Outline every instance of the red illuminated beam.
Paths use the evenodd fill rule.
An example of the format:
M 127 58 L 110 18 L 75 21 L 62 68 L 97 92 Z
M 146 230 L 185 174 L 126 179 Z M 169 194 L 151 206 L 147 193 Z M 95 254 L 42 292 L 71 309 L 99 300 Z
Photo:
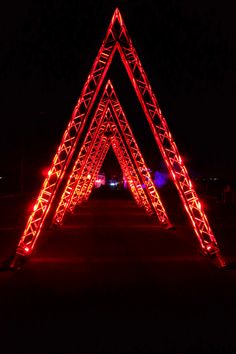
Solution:
M 86 181 L 82 184 L 81 191 L 77 185 L 75 194 L 73 199 L 69 207 L 71 212 L 73 212 L 75 207 L 88 199 L 94 187 L 94 183 L 101 168 L 105 157 L 108 150 L 111 145 L 111 141 L 107 143 L 101 151 L 102 152 L 98 151 L 98 162 L 93 170 L 91 168 L 91 179 Z M 118 157 L 117 154 L 117 149 L 115 149 L 113 144 L 113 149 L 116 155 L 124 175 L 126 177 L 128 185 L 138 206 L 146 207 L 147 214 L 153 213 L 150 205 L 145 205 L 142 200 L 137 189 L 134 184 L 132 177 L 131 178 L 134 167 L 130 169 L 128 165 L 124 166 L 124 157 L 121 153 Z M 145 203 L 148 203 L 147 199 Z
M 161 111 L 146 75 L 126 29 L 124 22 L 118 9 L 116 9 L 113 16 L 104 40 L 90 72 L 72 116 L 64 135 L 61 143 L 55 156 L 50 170 L 41 190 L 33 211 L 28 221 L 17 249 L 17 254 L 26 255 L 26 248 L 29 243 L 31 249 L 36 241 L 61 181 L 73 155 L 77 143 L 106 73 L 116 50 L 120 53 L 121 57 L 151 128 L 156 141 L 185 208 L 190 219 L 194 230 L 203 251 L 207 254 L 217 256 L 221 260 L 219 248 L 201 204 L 192 184 L 185 166 L 181 158 L 176 145 L 170 132 L 166 121 Z
M 111 91 L 110 96 L 110 104 L 111 108 L 114 113 L 114 117 L 116 124 L 119 128 L 122 136 L 127 145 L 129 152 L 132 157 L 137 170 L 140 174 L 141 179 L 141 183 L 145 186 L 145 190 L 159 220 L 163 224 L 169 227 L 172 226 L 168 218 L 164 207 L 162 203 L 159 195 L 152 180 L 150 173 L 144 161 L 143 157 L 132 132 L 120 103 L 118 99 L 114 89 L 110 81 L 108 81 L 108 87 Z
M 110 125 L 112 133 L 112 146 L 122 170 L 130 188 L 133 195 L 138 204 L 144 207 L 148 215 L 154 214 L 154 209 L 151 204 L 146 193 L 145 189 L 142 188 L 140 175 L 132 161 L 131 157 L 126 147 L 122 137 L 118 132 L 115 124 L 112 120 L 112 116 L 109 108 L 106 114 L 110 117 L 109 121 L 113 124 Z M 77 205 L 80 200 L 81 196 L 81 192 L 79 188 L 76 188 L 75 192 L 71 201 L 72 209 Z M 118 143 L 114 144 L 114 135 L 116 135 L 116 140 L 118 140 Z
M 113 111 L 119 112 L 123 112 L 116 97 L 115 93 L 110 81 L 108 81 L 103 94 L 89 128 L 83 144 L 82 145 L 62 196 L 53 219 L 53 224 L 61 224 L 67 208 L 73 210 L 76 204 L 76 200 L 80 200 L 79 196 L 86 187 L 88 180 L 87 176 L 92 174 L 91 168 L 95 164 L 97 153 L 106 124 L 109 119 L 108 116 L 107 107 L 114 104 Z M 152 181 L 146 165 L 129 126 L 127 120 L 125 124 L 125 129 L 121 130 L 121 133 L 128 147 L 133 146 L 130 150 L 131 155 L 133 158 L 136 168 L 141 179 L 137 184 L 145 184 L 150 203 L 148 203 L 142 198 L 145 208 L 150 215 L 153 206 L 153 208 L 161 223 L 165 225 L 170 225 L 167 215 Z M 144 191 L 140 191 L 141 195 L 143 195 Z M 109 115 L 111 118 L 111 114 L 109 110 Z M 114 116 L 118 113 L 113 113 Z
M 89 171 L 90 179 L 87 178 L 85 181 L 78 181 L 76 188 L 74 197 L 71 201 L 66 211 L 69 211 L 73 213 L 76 206 L 81 204 L 84 201 L 88 200 L 89 197 L 91 193 L 98 175 L 103 163 L 111 144 L 111 142 L 109 138 L 107 142 L 107 143 L 102 145 L 98 151 L 96 157 L 95 155 L 95 159 L 94 166 L 89 166 Z
M 107 124 L 107 119 L 105 116 L 107 104 L 104 100 L 104 96 L 106 95 L 106 89 L 96 111 L 85 138 L 73 167 L 72 171 L 70 175 L 63 193 L 53 218 L 53 224 L 61 224 L 63 218 L 66 210 L 69 205 L 74 193 L 76 186 L 80 180 L 82 175 L 84 176 L 83 180 L 87 179 L 88 171 L 88 167 L 89 159 L 93 164 L 93 160 L 97 150 L 102 143 L 103 145 L 102 137 Z
M 146 188 L 142 188 L 142 178 L 140 173 L 133 162 L 132 157 L 129 152 L 129 151 L 126 147 L 125 141 L 119 131 L 115 122 L 113 121 L 111 128 L 113 134 L 111 139 L 112 143 L 112 147 L 117 158 L 119 162 L 123 173 L 128 183 L 130 189 L 138 205 L 140 205 L 144 207 L 148 215 L 152 215 L 155 211 L 160 223 L 163 225 L 163 220 L 161 216 L 156 211 L 153 204 L 149 198 Z M 166 215 L 166 221 L 168 226 L 168 218 Z M 112 120 L 112 114 L 111 116 L 111 122 Z
M 28 255 L 32 250 L 39 235 L 61 182 L 62 182 L 65 172 L 68 167 L 85 124 L 104 78 L 111 62 L 117 46 L 117 40 L 114 29 L 114 24 L 118 13 L 115 11 L 101 47 L 92 67 L 91 71 L 84 86 L 80 97 L 74 109 L 72 116 L 66 129 L 63 135 L 62 140 L 54 157 L 48 175 L 45 179 L 42 187 L 19 243 L 17 249 L 16 254 L 24 256 Z
M 127 146 L 130 156 L 140 179 L 138 185 L 145 185 L 145 193 L 161 224 L 171 228 L 171 224 L 168 218 L 167 214 L 156 189 L 142 155 L 124 113 L 116 95 L 113 86 L 109 80 L 105 88 L 106 94 L 103 94 L 104 100 L 102 106 L 111 108 L 109 113 L 113 121 L 114 126 L 114 119 L 116 123 L 115 125 L 119 128 L 122 139 L 118 139 L 123 143 L 123 140 Z M 78 164 L 79 168 L 77 168 L 77 164 L 76 162 L 71 177 L 74 182 L 78 175 L 77 171 L 80 169 L 81 163 Z M 73 193 L 70 187 L 71 183 L 68 181 L 68 186 L 63 195 L 70 195 L 73 200 L 74 200 Z M 58 210 L 63 210 L 64 206 L 69 204 L 65 203 L 62 198 L 59 205 Z M 98 126 L 98 121 L 95 113 L 95 116 L 90 126 L 90 130 L 96 122 L 96 126 Z M 77 193 L 80 193 L 81 188 L 80 186 L 85 182 L 83 180 L 77 184 Z M 54 219 L 61 222 L 58 212 Z M 81 150 L 85 151 L 86 141 L 82 146 Z M 147 209 L 146 201 L 144 206 L 150 215 L 150 208 Z M 86 180 L 88 172 L 84 175 Z M 87 160 L 83 164 L 88 165 Z M 73 172 L 76 176 L 76 178 L 73 176 Z M 77 204 L 73 201 L 73 205 Z M 78 161 L 81 159 L 78 156 Z M 102 119 L 102 117 L 98 119 Z
M 84 143 L 82 146 L 68 182 L 53 219 L 55 224 L 60 222 L 61 224 L 67 208 L 72 212 L 77 204 L 80 203 L 83 198 L 83 194 L 87 187 L 88 183 L 88 176 L 92 176 L 97 175 L 98 171 L 93 172 L 100 154 L 101 137 L 106 133 L 105 128 L 108 122 L 113 129 L 112 136 L 115 132 L 119 141 L 119 148 L 122 149 L 123 155 L 127 156 L 126 158 L 127 168 L 129 168 L 129 174 L 125 173 L 130 185 L 135 185 L 131 188 L 136 201 L 138 196 L 149 215 L 155 211 L 159 220 L 163 225 L 163 214 L 166 222 L 164 225 L 169 225 L 169 221 L 164 209 L 164 207 L 161 211 L 156 209 L 155 200 L 152 201 L 149 197 L 147 188 L 143 190 L 142 185 L 142 181 L 146 175 L 147 167 L 140 152 L 138 154 L 142 160 L 142 168 L 138 169 L 134 162 L 131 160 L 136 158 L 132 152 L 127 151 L 126 145 L 128 145 L 127 138 L 134 139 L 133 136 L 127 136 L 118 130 L 117 122 L 115 122 L 114 116 L 114 112 L 111 113 L 109 106 L 105 111 L 105 115 L 102 117 L 99 125 L 96 118 L 96 114 L 92 121 L 89 130 L 95 124 L 100 127 L 98 131 L 93 130 L 95 137 L 91 138 L 92 143 L 88 145 L 89 149 L 89 153 L 85 157 L 83 164 L 86 168 L 81 168 L 80 155 L 81 157 L 81 151 L 85 151 L 86 141 L 86 137 Z M 76 181 L 74 184 L 74 191 L 71 190 L 71 180 Z M 150 180 L 148 184 L 155 188 L 154 183 Z M 132 134 L 131 129 L 127 130 Z M 156 192 L 157 198 L 159 198 L 157 191 Z M 67 198 L 69 194 L 71 198 Z M 134 193 L 136 189 L 137 194 Z M 108 105 L 104 105 L 105 108 Z M 136 148 L 138 150 L 137 145 Z
M 140 183 L 140 180 L 134 166 L 126 149 L 122 143 L 122 147 L 118 144 L 114 144 L 114 140 L 113 137 L 109 139 L 113 141 L 112 147 L 123 172 L 124 175 L 127 180 L 132 194 L 138 205 L 140 205 L 144 207 L 149 215 L 154 213 L 154 212 Z M 69 208 L 71 212 L 74 212 L 75 207 L 80 204 L 81 204 L 84 199 L 88 197 L 92 190 L 94 186 L 94 182 L 97 175 L 98 174 L 105 156 L 104 157 L 102 148 L 100 146 L 101 152 L 98 150 L 95 160 L 98 158 L 98 162 L 94 167 L 89 165 L 90 170 L 91 180 L 88 187 L 87 182 L 87 178 L 82 178 L 78 183 L 74 194 L 71 200 Z M 110 124 L 108 124 L 105 134 L 106 135 L 107 130 L 111 131 Z
M 82 200 L 87 201 L 92 191 L 96 179 L 102 166 L 105 156 L 103 157 L 102 153 L 101 152 L 101 157 L 98 164 L 97 165 L 94 170 L 94 172 L 91 176 L 91 179 L 89 185 L 84 188 L 79 196 L 77 202 L 76 200 L 76 205 L 78 205 L 82 203 L 84 201 Z M 119 161 L 123 174 L 126 179 L 131 192 L 136 202 L 139 207 L 145 207 L 137 189 L 135 186 L 131 176 L 128 167 L 127 169 L 123 168 L 122 160 L 118 158 L 117 154 L 116 156 L 118 161 Z M 147 210 L 146 208 L 146 210 L 148 214 L 153 213 L 153 212 L 150 208 L 150 204 Z M 116 152 L 113 145 L 113 149 L 116 155 Z

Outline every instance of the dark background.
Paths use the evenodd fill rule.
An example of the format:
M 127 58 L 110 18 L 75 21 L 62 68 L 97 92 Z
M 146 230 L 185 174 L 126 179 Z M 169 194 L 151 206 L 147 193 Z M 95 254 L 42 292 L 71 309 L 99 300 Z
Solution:
M 20 272 L 0 272 L 1 353 L 150 353 L 235 353 L 236 290 L 235 285 L 235 204 L 217 203 L 209 198 L 204 199 L 206 211 L 220 247 L 232 263 L 232 269 L 220 270 L 200 254 L 199 245 L 176 200 L 166 189 L 161 195 L 176 229 L 171 231 L 158 229 L 154 220 L 149 218 L 128 199 L 92 199 L 82 205 L 78 215 L 69 217 L 62 231 L 46 230 L 40 239 L 36 253 Z M 231 180 L 236 178 L 234 113 L 235 91 L 235 11 L 232 2 L 176 0 L 108 1 L 51 0 L 43 1 L 24 0 L 4 2 L 0 9 L 0 115 L 1 119 L 0 168 L 0 193 L 38 190 L 46 170 L 50 164 L 98 51 L 115 8 L 119 6 L 131 37 L 180 151 L 192 176 L 220 177 Z M 153 169 L 163 169 L 161 159 L 151 137 L 144 117 L 123 67 L 116 56 L 108 75 L 112 81 L 149 166 Z M 33 204 L 26 195 L 10 198 L 0 198 L 0 240 L 1 260 L 11 255 Z M 118 168 L 111 154 L 106 163 L 106 169 Z
M 115 8 L 119 7 L 135 47 L 180 151 L 186 162 L 187 167 L 193 177 L 217 177 L 232 181 L 236 178 L 234 125 L 235 111 L 236 47 L 235 42 L 236 34 L 234 2 L 209 0 L 201 1 L 174 0 L 164 1 L 77 1 L 40 1 L 24 0 L 4 3 L 1 7 L 0 16 L 0 115 L 1 119 L 0 160 L 1 191 L 13 192 L 21 190 L 38 188 L 43 178 L 43 173 L 50 164 L 94 60 L 100 47 Z M 125 71 L 118 56 L 116 55 L 106 78 L 111 78 L 122 105 L 146 158 L 148 166 L 152 169 L 163 169 L 163 164 L 149 131 L 145 119 Z M 117 165 L 111 153 L 103 168 L 117 170 Z

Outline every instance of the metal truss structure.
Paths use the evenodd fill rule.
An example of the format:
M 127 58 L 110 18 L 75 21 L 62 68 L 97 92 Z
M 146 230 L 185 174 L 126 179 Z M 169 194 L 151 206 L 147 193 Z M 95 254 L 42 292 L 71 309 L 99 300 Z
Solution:
M 223 262 L 218 245 L 200 201 L 190 179 L 186 168 L 177 148 L 165 119 L 158 104 L 157 100 L 149 82 L 127 30 L 119 10 L 117 8 L 114 13 L 103 42 L 86 81 L 72 115 L 53 160 L 51 167 L 45 180 L 31 214 L 21 237 L 16 251 L 16 255 L 27 256 L 31 253 L 49 212 L 58 190 L 73 157 L 79 140 L 103 82 L 113 58 L 115 51 L 119 53 L 144 112 L 160 151 L 179 194 L 182 202 L 188 215 L 203 252 L 210 256 L 214 256 L 223 266 Z M 110 110 L 115 112 L 115 117 L 122 121 L 123 117 L 122 109 L 113 102 L 112 108 Z M 105 114 L 106 110 L 103 106 L 98 112 L 101 116 Z M 136 199 L 140 201 L 140 195 L 136 187 Z M 101 104 L 108 104 L 105 98 Z M 139 156 L 137 156 L 136 167 L 139 162 Z M 152 194 L 151 187 L 149 192 Z M 162 217 L 166 216 L 164 212 Z M 120 152 L 116 152 L 117 156 Z M 129 179 L 131 182 L 131 175 Z
M 168 226 L 170 225 L 166 212 L 158 194 L 132 132 L 110 80 L 109 80 L 105 87 L 105 89 L 97 109 L 75 163 L 66 187 L 56 211 L 53 221 L 54 224 L 60 224 L 65 214 L 67 208 L 73 211 L 81 192 L 84 188 L 84 185 L 88 184 L 88 176 L 91 180 L 91 174 L 96 164 L 96 160 L 99 156 L 98 151 L 103 143 L 101 137 L 103 136 L 105 127 L 108 122 L 112 122 L 111 127 L 110 134 L 115 136 L 119 144 L 112 144 L 115 154 L 118 147 L 122 150 L 122 155 L 127 156 L 126 163 L 130 170 L 127 175 L 131 175 L 141 201 L 149 214 L 155 212 L 161 224 Z M 130 181 L 130 177 L 126 180 Z M 123 161 L 124 157 L 120 160 Z
M 140 184 L 140 180 L 130 157 L 122 142 L 122 147 L 120 147 L 116 144 L 110 144 L 112 147 L 116 155 L 122 169 L 124 175 L 127 180 L 132 193 L 136 201 L 139 206 L 143 206 L 148 214 L 153 214 L 153 210 L 150 204 L 145 192 Z M 76 206 L 82 203 L 85 198 L 85 194 L 86 192 L 90 194 L 92 190 L 91 182 L 95 182 L 94 181 L 98 173 L 96 166 L 101 166 L 104 160 L 103 149 L 101 152 L 98 150 L 96 155 L 94 159 L 95 164 L 95 173 L 92 173 L 93 168 L 93 164 L 89 164 L 88 169 L 92 171 L 87 175 L 81 176 L 81 177 L 76 186 L 69 205 L 69 209 L 72 213 Z M 115 139 L 110 137 L 113 135 L 110 124 L 109 124 L 104 134 L 109 134 L 111 143 Z M 90 188 L 88 189 L 88 175 L 90 180 L 91 175 L 93 176 L 92 180 L 89 184 L 90 184 Z M 120 151 L 123 146 L 123 155 Z M 111 117 L 110 115 L 110 111 L 108 110 L 107 114 Z M 123 138 L 119 137 L 121 142 Z M 63 203 L 63 199 L 61 199 L 61 203 Z M 99 162 L 96 165 L 96 160 Z M 124 163 L 124 162 L 126 162 L 126 167 Z M 90 197 L 88 195 L 86 198 Z
M 75 191 L 72 195 L 71 200 L 69 206 L 69 210 L 73 212 L 75 207 L 82 202 L 85 198 L 85 194 L 88 190 L 88 185 L 93 183 L 99 171 L 98 167 L 99 168 L 102 164 L 104 160 L 105 156 L 104 152 L 107 151 L 110 146 L 112 147 L 116 155 L 122 169 L 124 175 L 127 180 L 132 193 L 139 206 L 143 206 L 146 210 L 148 214 L 153 214 L 153 210 L 143 189 L 140 183 L 140 178 L 135 170 L 134 164 L 133 164 L 130 156 L 124 144 L 123 139 L 117 131 L 117 127 L 113 121 L 110 110 L 108 109 L 106 114 L 106 118 L 109 117 L 109 122 L 103 132 L 104 136 L 108 136 L 107 145 L 101 147 L 97 150 L 97 154 L 94 158 L 94 164 L 88 164 L 88 168 L 89 174 L 82 175 L 75 187 Z M 120 143 L 122 144 L 117 143 L 116 137 L 118 137 Z M 89 195 L 93 189 L 90 186 Z M 60 202 L 63 206 L 63 197 Z M 104 144 L 106 140 L 103 138 Z M 89 196 L 87 194 L 87 199 Z

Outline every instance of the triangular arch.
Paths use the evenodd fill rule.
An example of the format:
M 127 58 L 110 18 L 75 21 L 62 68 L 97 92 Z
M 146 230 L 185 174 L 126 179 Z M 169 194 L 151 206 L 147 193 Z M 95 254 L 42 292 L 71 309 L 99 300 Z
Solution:
M 28 255 L 33 248 L 27 245 L 34 245 L 43 225 L 59 187 L 72 158 L 88 117 L 90 113 L 109 67 L 115 52 L 118 51 L 150 126 L 156 142 L 179 194 L 181 200 L 189 217 L 203 252 L 208 255 L 215 256 L 221 261 L 219 248 L 199 199 L 194 189 L 186 168 L 171 134 L 166 121 L 161 111 L 156 98 L 132 42 L 122 17 L 119 10 L 117 8 L 114 13 L 103 42 L 86 81 L 81 94 L 54 158 L 48 175 L 44 182 L 33 211 L 28 221 L 15 254 L 24 256 Z
M 68 207 L 73 199 L 76 192 L 77 184 L 80 191 L 81 185 L 91 173 L 90 168 L 91 164 L 96 163 L 96 155 L 101 145 L 105 127 L 108 121 L 114 127 L 116 127 L 116 138 L 123 149 L 125 155 L 129 154 L 134 163 L 132 170 L 136 169 L 137 173 L 133 173 L 133 178 L 136 178 L 135 185 L 140 185 L 138 193 L 142 195 L 141 200 L 149 214 L 155 212 L 161 224 L 170 227 L 171 225 L 166 212 L 153 182 L 140 150 L 138 146 L 117 96 L 110 80 L 108 80 L 96 111 L 88 129 L 88 131 L 78 155 L 74 163 L 72 171 L 70 175 L 53 219 L 53 224 L 60 224 Z M 137 184 L 137 178 L 135 174 L 139 176 L 139 181 Z M 141 185 L 145 185 L 144 192 Z M 127 147 L 127 153 L 124 144 L 125 143 Z M 129 166 L 129 159 L 127 163 Z

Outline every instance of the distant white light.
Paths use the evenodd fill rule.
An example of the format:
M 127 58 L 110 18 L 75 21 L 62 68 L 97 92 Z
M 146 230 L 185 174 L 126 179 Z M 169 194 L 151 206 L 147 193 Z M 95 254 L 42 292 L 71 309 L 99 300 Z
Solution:
M 110 186 L 117 186 L 118 182 L 110 182 Z

